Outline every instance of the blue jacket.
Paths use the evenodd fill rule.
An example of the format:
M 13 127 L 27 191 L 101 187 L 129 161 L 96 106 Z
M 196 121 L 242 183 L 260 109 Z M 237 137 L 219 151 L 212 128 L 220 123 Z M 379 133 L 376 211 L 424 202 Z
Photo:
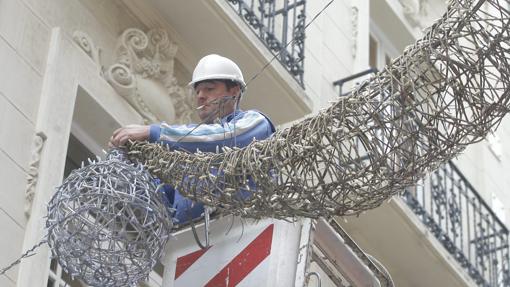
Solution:
M 243 147 L 248 145 L 254 140 L 261 140 L 270 137 L 275 131 L 275 127 L 268 117 L 258 111 L 252 110 L 245 111 L 237 110 L 235 112 L 220 119 L 217 123 L 197 125 L 198 124 L 182 125 L 169 125 L 165 123 L 151 125 L 149 140 L 151 142 L 160 142 L 164 143 L 174 150 L 183 150 L 194 153 L 198 150 L 205 152 L 214 152 L 221 151 L 223 146 L 232 147 Z M 170 186 L 164 185 L 163 190 L 168 200 L 174 209 L 173 220 L 175 224 L 183 224 L 188 222 L 192 218 L 194 219 L 200 217 L 204 210 L 203 203 L 196 203 L 189 199 L 184 197 Z

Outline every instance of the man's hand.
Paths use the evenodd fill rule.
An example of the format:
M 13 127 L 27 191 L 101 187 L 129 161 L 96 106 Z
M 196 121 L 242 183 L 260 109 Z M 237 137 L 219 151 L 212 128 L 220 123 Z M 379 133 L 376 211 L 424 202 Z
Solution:
M 116 147 L 123 146 L 128 140 L 139 141 L 144 141 L 149 139 L 150 130 L 150 126 L 146 125 L 128 125 L 126 126 L 115 130 L 109 142 L 109 147 Z

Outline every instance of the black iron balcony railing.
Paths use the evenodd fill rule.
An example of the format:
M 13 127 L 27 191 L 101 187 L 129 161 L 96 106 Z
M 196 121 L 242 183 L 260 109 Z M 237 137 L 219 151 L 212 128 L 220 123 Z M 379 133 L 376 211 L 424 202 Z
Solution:
M 509 231 L 452 162 L 448 162 L 441 166 L 427 178 L 421 181 L 417 186 L 408 188 L 405 192 L 403 197 L 407 204 L 430 230 L 446 249 L 469 274 L 479 286 L 510 286 Z
M 274 55 L 278 55 L 278 60 L 299 83 L 303 88 L 304 62 L 305 19 L 305 12 L 306 0 L 227 0 L 243 20 L 248 24 L 258 37 Z
M 338 80 L 334 82 L 333 81 L 333 86 L 338 86 L 339 88 L 339 96 L 345 96 L 349 94 L 351 93 L 349 92 L 343 93 L 343 85 L 348 82 L 359 79 L 360 78 L 367 75 L 372 74 L 376 74 L 378 73 L 378 69 L 374 67 L 371 67 L 366 70 Z M 355 86 L 358 84 L 357 82 Z
M 402 196 L 406 203 L 456 260 L 468 273 L 479 286 L 488 287 L 510 287 L 510 264 L 509 231 L 485 202 L 479 194 L 451 161 L 442 165 L 428 177 L 420 181 L 416 186 L 407 188 Z M 340 87 L 340 96 L 344 96 L 350 93 L 342 93 L 341 89 L 343 84 L 368 74 L 378 72 L 374 69 L 370 69 L 339 80 L 332 84 Z M 360 160 L 368 160 L 364 155 Z

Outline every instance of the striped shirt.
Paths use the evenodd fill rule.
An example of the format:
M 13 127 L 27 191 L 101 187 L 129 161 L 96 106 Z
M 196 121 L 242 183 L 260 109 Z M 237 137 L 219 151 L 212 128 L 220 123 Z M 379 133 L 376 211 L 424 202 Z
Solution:
M 199 150 L 203 152 L 215 152 L 223 146 L 232 147 L 242 147 L 246 146 L 254 140 L 261 140 L 269 137 L 275 130 L 274 126 L 270 120 L 264 115 L 258 111 L 252 110 L 244 111 L 238 110 L 224 117 L 216 123 L 199 125 L 195 124 L 183 125 L 169 125 L 165 123 L 151 125 L 149 140 L 151 142 L 162 142 L 168 145 L 172 149 L 179 149 L 191 152 L 195 152 Z
M 271 121 L 266 116 L 259 112 L 254 110 L 245 111 L 237 110 L 235 112 L 222 118 L 218 123 L 197 125 L 198 124 L 182 125 L 169 125 L 165 123 L 151 125 L 149 142 L 161 142 L 167 145 L 172 149 L 178 149 L 190 152 L 195 152 L 198 150 L 205 152 L 215 152 L 225 146 L 230 147 L 243 147 L 248 145 L 254 140 L 260 140 L 268 138 L 275 132 L 275 128 Z M 200 217 L 204 211 L 204 205 L 193 201 L 183 196 L 176 190 L 169 185 L 165 185 L 162 190 L 175 211 L 172 217 L 175 224 L 185 224 L 192 218 L 194 219 Z M 239 193 L 240 198 L 245 198 L 251 195 L 242 189 Z

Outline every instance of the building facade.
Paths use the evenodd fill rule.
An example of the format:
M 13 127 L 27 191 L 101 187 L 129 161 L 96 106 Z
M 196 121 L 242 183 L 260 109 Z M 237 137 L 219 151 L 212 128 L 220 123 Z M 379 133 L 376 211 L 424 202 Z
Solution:
M 201 1 L 129 0 L 0 0 L 0 125 L 0 177 L 4 184 L 0 194 L 0 226 L 4 235 L 0 237 L 0 268 L 8 265 L 45 236 L 46 204 L 64 176 L 88 157 L 107 149 L 107 142 L 114 129 L 127 124 L 163 121 L 171 123 L 194 121 L 194 108 L 187 85 L 196 61 L 206 54 L 216 53 L 234 59 L 243 71 L 249 86 L 241 106 L 263 111 L 279 125 L 284 126 L 320 110 L 370 74 L 344 81 L 347 77 L 363 71 L 381 69 L 423 34 L 423 30 L 446 11 L 445 0 L 337 0 L 328 5 L 330 0 L 298 1 L 277 0 L 271 1 L 222 0 Z M 469 147 L 464 154 L 442 167 L 417 187 L 412 187 L 379 208 L 356 217 L 338 218 L 340 224 L 362 248 L 385 266 L 397 286 L 510 286 L 508 228 L 510 217 L 510 195 L 507 191 L 510 181 L 505 172 L 510 164 L 510 153 L 503 148 L 510 145 L 510 125 L 508 117 L 487 140 Z M 34 256 L 29 257 L 0 277 L 0 286 L 81 286 L 79 282 L 67 277 L 51 257 L 47 245 L 42 245 Z M 161 286 L 162 266 L 158 266 L 145 286 Z M 323 286 L 335 285 L 334 275 L 314 266 L 324 276 Z

